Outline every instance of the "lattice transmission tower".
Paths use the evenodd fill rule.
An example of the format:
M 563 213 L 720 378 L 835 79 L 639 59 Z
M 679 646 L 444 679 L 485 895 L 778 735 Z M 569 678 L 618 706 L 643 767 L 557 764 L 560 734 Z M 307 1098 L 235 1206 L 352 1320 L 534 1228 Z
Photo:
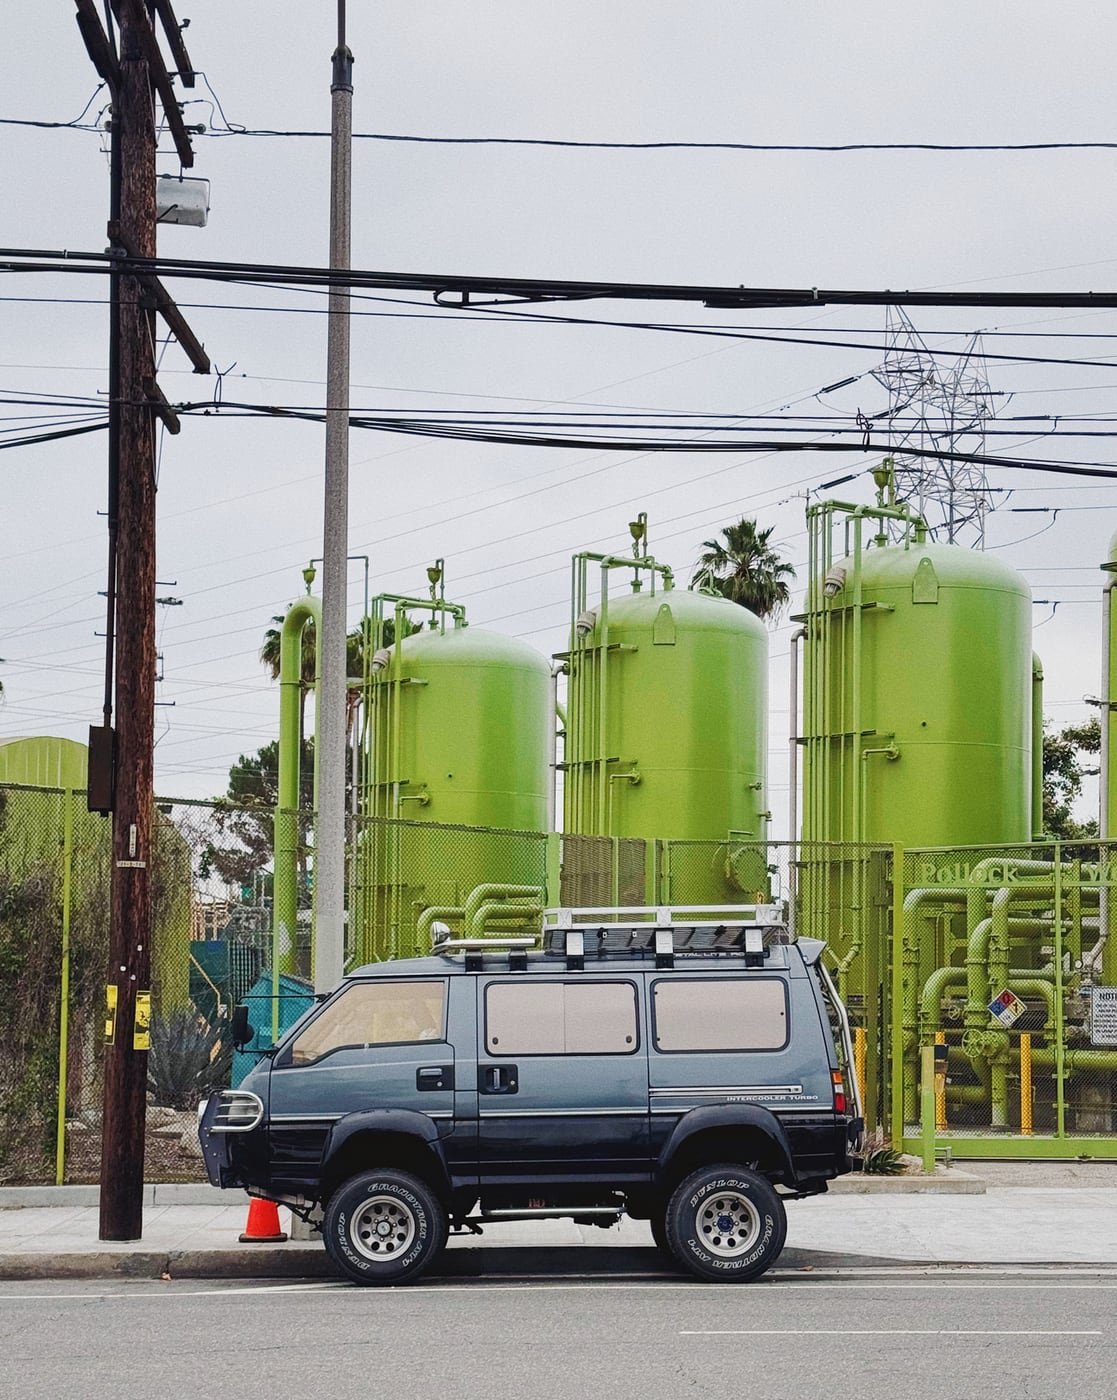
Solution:
M 993 395 L 989 384 L 980 333 L 974 334 L 963 354 L 945 361 L 935 356 L 901 307 L 887 308 L 885 360 L 872 375 L 889 394 L 888 425 L 899 498 L 912 502 L 922 513 L 936 538 L 984 547 L 985 518 L 993 503 L 984 465 L 933 454 L 962 453 L 984 455 L 986 422 L 994 416 Z M 912 447 L 933 455 L 912 455 Z

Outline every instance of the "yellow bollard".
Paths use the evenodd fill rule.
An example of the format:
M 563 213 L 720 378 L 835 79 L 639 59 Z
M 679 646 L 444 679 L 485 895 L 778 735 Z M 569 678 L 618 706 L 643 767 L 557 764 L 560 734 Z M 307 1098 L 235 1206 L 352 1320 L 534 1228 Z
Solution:
M 945 1074 L 936 1077 L 935 1111 L 936 1131 L 945 1131 L 947 1126 L 946 1107 L 946 1101 Z M 945 1045 L 946 1039 L 944 1032 L 936 1032 L 935 1039 L 935 1045 Z
M 933 1044 L 921 1048 L 920 1109 L 923 1171 L 927 1174 L 932 1174 L 935 1169 L 935 1105 L 936 1095 L 935 1052 Z
M 1031 1136 L 1033 1131 L 1032 1118 L 1032 1057 L 1031 1034 L 1027 1032 L 1021 1032 L 1019 1037 L 1020 1059 L 1020 1132 L 1022 1136 Z

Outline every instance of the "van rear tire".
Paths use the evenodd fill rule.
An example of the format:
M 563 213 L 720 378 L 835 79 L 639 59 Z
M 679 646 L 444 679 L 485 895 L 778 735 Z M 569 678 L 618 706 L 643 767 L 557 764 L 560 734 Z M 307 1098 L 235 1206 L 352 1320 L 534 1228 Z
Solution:
M 688 1175 L 673 1192 L 666 1211 L 667 1239 L 677 1262 L 691 1274 L 706 1281 L 741 1283 L 751 1281 L 766 1272 L 780 1255 L 786 1238 L 786 1215 L 784 1205 L 771 1183 L 754 1171 L 730 1162 L 702 1168 Z

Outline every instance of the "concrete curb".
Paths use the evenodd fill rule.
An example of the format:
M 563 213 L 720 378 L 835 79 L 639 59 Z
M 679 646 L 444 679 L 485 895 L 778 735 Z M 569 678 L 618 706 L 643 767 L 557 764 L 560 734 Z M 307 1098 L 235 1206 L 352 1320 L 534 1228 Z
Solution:
M 986 1193 L 987 1185 L 981 1178 L 965 1172 L 951 1170 L 950 1172 L 931 1176 L 906 1176 L 888 1177 L 853 1173 L 836 1179 L 829 1184 L 829 1194 L 838 1195 L 948 1194 L 955 1195 L 980 1195 Z
M 32 1185 L 15 1187 L 0 1187 L 0 1209 L 96 1207 L 99 1203 L 100 1189 L 98 1185 Z M 206 1183 L 147 1183 L 143 1189 L 143 1206 L 196 1205 L 229 1206 L 248 1201 L 242 1190 L 221 1190 Z
M 48 1254 L 43 1252 L 0 1254 L 0 1281 L 108 1279 L 148 1279 L 309 1278 L 334 1276 L 333 1268 L 320 1245 L 296 1245 L 290 1248 L 264 1247 L 255 1252 L 233 1249 L 167 1251 L 149 1250 L 119 1251 L 110 1250 Z
M 342 1283 L 320 1244 L 295 1244 L 257 1248 L 166 1251 L 106 1251 L 53 1254 L 0 1254 L 0 1281 L 157 1280 L 335 1280 Z M 451 1284 L 469 1279 L 512 1282 L 629 1277 L 686 1281 L 688 1275 L 668 1268 L 652 1247 L 545 1246 L 541 1247 L 466 1247 L 449 1250 L 423 1282 Z M 781 1254 L 773 1274 L 786 1276 L 849 1269 L 933 1273 L 965 1271 L 1004 1273 L 1004 1266 L 982 1261 L 909 1259 L 789 1248 Z M 1013 1264 L 1010 1270 L 1028 1273 L 1052 1268 L 1112 1276 L 1117 1270 L 1112 1262 L 1036 1261 Z

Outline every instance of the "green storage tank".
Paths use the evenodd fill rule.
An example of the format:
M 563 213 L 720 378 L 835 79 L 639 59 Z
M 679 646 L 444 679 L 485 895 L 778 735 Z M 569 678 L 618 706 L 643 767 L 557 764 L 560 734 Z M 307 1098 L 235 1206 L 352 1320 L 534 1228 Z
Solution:
M 742 877 L 751 897 L 763 875 L 763 861 L 741 861 L 740 842 L 763 842 L 767 835 L 766 770 L 767 633 L 762 623 L 751 612 L 721 597 L 670 588 L 621 594 L 578 614 L 567 662 L 569 671 L 564 794 L 565 832 L 586 836 L 603 836 L 647 842 L 705 842 L 702 848 L 671 847 L 654 898 L 680 903 L 728 902 L 742 898 Z
M 1022 576 L 994 557 L 957 546 L 929 543 L 917 529 L 900 545 L 877 539 L 815 575 L 806 628 L 804 840 L 898 843 L 909 847 L 1028 842 L 1031 838 L 1032 772 L 1032 701 L 1031 592 Z
M 543 656 L 519 640 L 470 627 L 415 632 L 393 648 L 386 667 L 374 676 L 371 691 L 375 749 L 374 768 L 378 814 L 432 822 L 535 831 L 547 830 L 548 765 L 550 760 L 550 667 Z
M 362 931 L 361 960 L 428 952 L 429 944 L 419 932 L 419 915 L 432 908 L 454 924 L 475 889 L 489 885 L 541 891 L 531 902 L 538 905 L 545 882 L 553 711 L 550 664 L 540 653 L 516 639 L 462 625 L 411 633 L 398 644 L 378 652 L 367 692 L 369 729 L 364 811 L 386 820 L 366 825 L 361 833 L 357 925 Z

